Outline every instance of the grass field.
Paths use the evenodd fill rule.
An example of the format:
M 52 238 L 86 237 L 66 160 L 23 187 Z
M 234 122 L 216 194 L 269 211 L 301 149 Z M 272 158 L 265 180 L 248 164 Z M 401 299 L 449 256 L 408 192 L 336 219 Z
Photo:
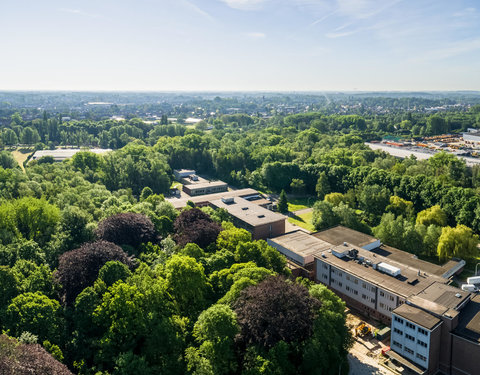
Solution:
M 288 201 L 288 208 L 290 212 L 298 211 L 299 210 L 312 207 L 316 200 L 316 198 L 314 197 L 302 197 L 300 198 L 289 198 Z
M 23 164 L 23 163 L 33 151 L 32 150 L 28 150 L 22 149 L 23 150 L 19 150 L 11 151 L 11 152 L 14 158 L 17 162 L 23 171 L 24 173 L 25 171 Z
M 308 230 L 311 231 L 315 231 L 315 229 L 312 223 L 312 218 L 313 212 L 307 212 L 309 213 L 302 214 L 297 216 L 297 215 L 288 218 L 288 221 L 291 223 Z

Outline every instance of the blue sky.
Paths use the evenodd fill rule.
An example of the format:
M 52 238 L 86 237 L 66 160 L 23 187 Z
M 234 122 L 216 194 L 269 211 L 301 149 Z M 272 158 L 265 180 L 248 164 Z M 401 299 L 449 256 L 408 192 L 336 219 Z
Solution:
M 480 0 L 171 0 L 16 0 L 0 2 L 0 89 L 97 90 L 152 90 L 156 91 L 191 90 L 305 91 L 346 90 L 480 90 Z

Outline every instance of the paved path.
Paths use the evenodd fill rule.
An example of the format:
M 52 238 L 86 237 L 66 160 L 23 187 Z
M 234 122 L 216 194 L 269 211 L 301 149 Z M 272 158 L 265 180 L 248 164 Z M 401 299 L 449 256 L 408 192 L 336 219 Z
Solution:
M 308 213 L 314 210 L 312 209 L 314 208 L 306 208 L 304 209 L 298 210 L 293 212 L 293 214 L 298 215 L 296 216 L 303 214 Z

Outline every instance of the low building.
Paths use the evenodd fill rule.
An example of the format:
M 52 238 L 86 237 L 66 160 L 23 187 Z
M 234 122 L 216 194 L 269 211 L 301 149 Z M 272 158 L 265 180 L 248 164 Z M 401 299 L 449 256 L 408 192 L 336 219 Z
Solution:
M 72 148 L 67 149 L 42 150 L 40 150 L 35 152 L 32 156 L 31 160 L 37 160 L 45 156 L 53 157 L 54 161 L 60 162 L 72 157 L 77 153 L 81 151 L 86 151 L 91 152 L 97 154 L 103 154 L 112 151 L 111 149 L 100 149 L 96 148 L 88 149 Z
M 222 181 L 213 181 L 209 182 L 198 183 L 189 185 L 183 185 L 183 191 L 190 196 L 197 196 L 217 193 L 224 192 L 228 190 L 228 184 Z
M 241 189 L 212 194 L 189 197 L 171 198 L 165 199 L 169 202 L 177 209 L 180 209 L 186 206 L 187 202 L 189 201 L 195 204 L 195 206 L 201 207 L 210 205 L 210 201 L 217 200 L 222 198 L 239 197 L 247 197 L 255 194 L 259 194 L 256 190 L 249 188 Z M 262 203 L 263 199 L 259 201 L 253 201 L 253 203 L 257 204 L 257 202 Z
M 196 171 L 195 170 L 183 169 L 174 169 L 173 173 L 176 181 L 180 181 L 183 178 L 185 178 L 191 175 L 195 175 L 196 173 Z
M 470 129 L 473 130 L 466 133 L 463 133 L 462 136 L 463 140 L 467 142 L 480 143 L 480 131 L 477 130 L 479 129 Z
M 234 225 L 247 230 L 251 233 L 254 240 L 265 239 L 281 235 L 285 233 L 285 223 L 286 217 L 280 214 L 271 211 L 244 199 L 239 197 L 231 197 L 211 201 L 210 204 L 213 208 L 223 208 L 232 216 Z

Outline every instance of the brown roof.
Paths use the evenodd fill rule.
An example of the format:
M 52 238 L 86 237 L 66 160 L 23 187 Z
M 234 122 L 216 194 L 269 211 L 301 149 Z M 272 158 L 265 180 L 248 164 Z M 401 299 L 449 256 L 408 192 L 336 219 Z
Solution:
M 408 300 L 418 306 L 424 308 L 428 306 L 428 310 L 438 315 L 441 315 L 447 313 L 450 315 L 457 315 L 456 310 L 470 297 L 470 293 L 446 284 L 440 283 L 434 283 L 423 290 L 414 297 Z
M 192 197 L 184 198 L 171 198 L 165 199 L 169 202 L 177 209 L 182 208 L 186 206 L 187 201 L 191 201 L 196 204 L 202 204 L 207 203 L 210 201 L 220 199 L 224 197 L 238 197 L 247 196 L 251 195 L 258 194 L 258 191 L 250 188 L 245 188 L 247 189 L 242 189 L 211 194 L 201 195 Z
M 211 205 L 217 208 L 222 208 L 228 211 L 229 214 L 238 219 L 254 227 L 270 223 L 287 220 L 285 216 L 257 205 L 240 197 L 235 197 L 233 203 L 226 203 L 221 199 L 209 201 Z
M 458 325 L 454 332 L 456 334 L 470 340 L 475 341 L 480 343 L 480 295 L 475 295 L 461 311 Z
M 441 320 L 430 314 L 418 308 L 409 305 L 405 303 L 396 308 L 393 312 L 394 313 L 431 331 L 435 326 L 441 322 Z
M 392 247 L 387 245 L 383 245 L 379 248 L 373 249 L 372 252 L 385 257 L 389 259 L 395 260 L 412 267 L 420 269 L 423 272 L 434 275 L 441 276 L 446 272 L 455 266 L 459 262 L 452 260 L 448 261 L 448 262 L 441 266 L 433 263 L 418 259 L 415 255 Z
M 377 241 L 377 239 L 371 236 L 355 230 L 339 225 L 334 227 L 312 234 L 312 236 L 332 244 L 333 245 L 340 245 L 346 242 L 353 244 L 358 247 L 362 247 L 370 243 Z
M 296 230 L 274 238 L 270 239 L 269 241 L 280 245 L 303 257 L 314 255 L 322 251 L 330 249 L 332 245 L 327 242 L 318 239 L 308 234 L 301 230 Z
M 413 268 L 404 264 L 384 257 L 350 244 L 348 244 L 348 248 L 358 250 L 358 256 L 375 264 L 384 262 L 401 270 L 401 275 L 396 277 L 391 276 L 374 269 L 370 266 L 366 266 L 348 257 L 339 258 L 328 251 L 324 251 L 315 255 L 316 258 L 332 265 L 381 288 L 392 292 L 405 298 L 417 294 L 421 291 L 435 282 L 446 283 L 447 280 L 437 276 L 431 275 L 418 275 L 418 268 Z

